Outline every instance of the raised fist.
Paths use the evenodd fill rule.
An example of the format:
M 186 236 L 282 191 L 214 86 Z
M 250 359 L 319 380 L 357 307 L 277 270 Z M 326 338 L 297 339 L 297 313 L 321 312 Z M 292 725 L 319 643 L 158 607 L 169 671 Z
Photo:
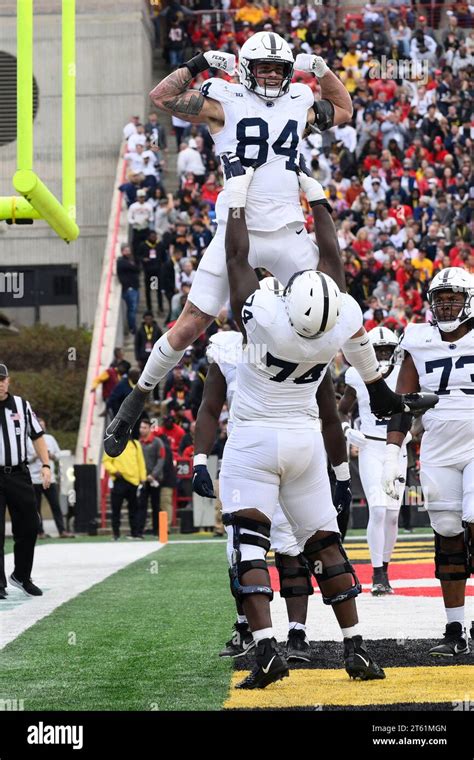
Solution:
M 310 54 L 301 53 L 296 56 L 294 68 L 296 70 L 314 73 L 316 77 L 321 78 L 329 71 L 329 68 L 322 57 Z

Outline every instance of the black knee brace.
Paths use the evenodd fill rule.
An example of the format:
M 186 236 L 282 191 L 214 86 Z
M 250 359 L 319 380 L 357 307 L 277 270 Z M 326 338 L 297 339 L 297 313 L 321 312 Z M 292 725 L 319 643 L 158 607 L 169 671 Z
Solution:
M 321 591 L 322 597 L 324 604 L 335 605 L 355 597 L 361 593 L 362 589 L 361 585 L 350 562 L 341 542 L 340 534 L 336 533 L 332 533 L 331 535 L 319 540 L 310 542 L 305 545 L 304 554 L 309 561 Z M 321 587 L 321 583 L 332 579 L 338 576 L 348 573 L 351 574 L 354 582 L 354 584 L 346 590 L 330 596 L 325 596 Z M 323 555 L 324 549 L 337 543 L 343 561 L 339 564 L 333 565 L 328 567 L 324 567 L 320 570 L 317 563 L 323 565 Z
M 469 569 L 471 574 L 474 574 L 474 523 L 470 523 L 464 522 L 463 524 L 465 531 L 465 542 L 468 549 L 469 559 Z
M 466 539 L 466 531 L 453 537 L 449 537 L 443 536 L 434 531 L 435 541 L 435 577 L 440 580 L 450 580 L 452 581 L 468 579 L 472 570 L 471 569 L 469 551 L 469 546 Z M 460 567 L 459 572 L 449 572 L 442 569 L 448 565 L 455 565 Z M 458 544 L 461 537 L 463 541 L 463 549 L 456 547 L 451 550 L 449 545 L 453 540 Z
M 236 515 L 232 513 L 227 513 L 222 515 L 223 525 L 233 525 L 233 543 L 232 562 L 229 573 L 232 595 L 241 603 L 246 595 L 261 594 L 273 599 L 273 592 L 271 587 L 266 560 L 256 559 L 242 561 L 240 547 L 242 543 L 263 548 L 266 554 L 270 548 L 270 526 L 253 519 Z M 241 584 L 241 579 L 244 574 L 253 569 L 267 570 L 268 578 L 268 585 L 251 585 L 245 586 Z M 247 533 L 242 533 L 242 528 L 261 534 L 257 536 Z
M 311 572 L 307 560 L 302 553 L 291 559 L 298 559 L 299 565 L 288 567 L 285 563 L 285 559 L 288 555 L 275 552 L 275 565 L 279 573 L 280 585 L 280 597 L 285 598 L 299 596 L 308 596 L 315 593 L 311 581 Z M 289 579 L 295 579 L 300 577 L 306 579 L 306 584 L 292 584 L 283 586 L 283 581 Z

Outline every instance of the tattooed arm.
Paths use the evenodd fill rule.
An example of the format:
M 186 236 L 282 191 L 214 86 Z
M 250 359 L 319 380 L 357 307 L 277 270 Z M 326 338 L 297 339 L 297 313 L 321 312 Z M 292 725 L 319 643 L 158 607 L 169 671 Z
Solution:
M 221 128 L 224 123 L 224 114 L 221 104 L 216 100 L 203 96 L 198 90 L 188 89 L 193 77 L 188 69 L 184 67 L 173 72 L 160 82 L 150 93 L 150 97 L 155 106 L 164 111 L 195 124 L 206 123 L 211 127 L 211 132 Z

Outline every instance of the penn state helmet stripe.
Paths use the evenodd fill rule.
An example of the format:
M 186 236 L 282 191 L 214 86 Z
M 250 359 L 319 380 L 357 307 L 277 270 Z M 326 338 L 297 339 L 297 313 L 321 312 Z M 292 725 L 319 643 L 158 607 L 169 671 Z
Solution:
M 323 313 L 320 329 L 321 332 L 324 332 L 326 327 L 328 317 L 329 309 L 329 297 L 327 283 L 324 277 L 318 272 L 322 285 L 324 302 Z

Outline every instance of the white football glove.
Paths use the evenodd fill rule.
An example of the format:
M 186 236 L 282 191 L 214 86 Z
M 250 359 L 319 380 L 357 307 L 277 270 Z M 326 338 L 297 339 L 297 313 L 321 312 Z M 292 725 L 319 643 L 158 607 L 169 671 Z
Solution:
M 314 73 L 317 78 L 322 78 L 330 70 L 322 57 L 310 54 L 301 53 L 296 56 L 294 67 L 296 70 Z
M 343 432 L 346 439 L 350 444 L 355 446 L 360 449 L 364 448 L 367 443 L 367 440 L 365 436 L 361 431 L 351 428 L 348 422 L 343 422 L 342 425 Z
M 241 162 L 237 155 L 229 153 L 221 155 L 224 177 L 224 185 L 227 192 L 228 204 L 229 208 L 245 208 L 246 204 L 248 188 L 251 182 L 255 169 L 252 167 L 243 167 Z
M 230 75 L 234 74 L 236 67 L 236 56 L 233 54 L 220 51 L 208 51 L 203 54 L 210 67 L 208 68 L 220 69 Z
M 387 444 L 382 479 L 382 486 L 385 493 L 394 500 L 398 500 L 401 488 L 405 483 L 405 478 L 400 465 L 400 447 L 394 444 Z
M 309 203 L 321 200 L 327 200 L 325 193 L 321 184 L 315 179 L 302 172 L 298 172 L 298 178 L 299 184 L 306 196 Z

